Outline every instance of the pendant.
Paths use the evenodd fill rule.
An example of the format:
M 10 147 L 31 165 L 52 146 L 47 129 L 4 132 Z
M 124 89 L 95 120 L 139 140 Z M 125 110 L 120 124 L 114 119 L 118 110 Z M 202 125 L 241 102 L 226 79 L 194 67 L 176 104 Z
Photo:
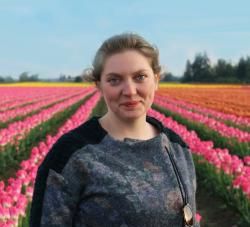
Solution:
M 183 212 L 185 224 L 188 226 L 192 226 L 194 224 L 193 221 L 193 214 L 191 208 L 191 206 L 187 203 L 183 208 Z

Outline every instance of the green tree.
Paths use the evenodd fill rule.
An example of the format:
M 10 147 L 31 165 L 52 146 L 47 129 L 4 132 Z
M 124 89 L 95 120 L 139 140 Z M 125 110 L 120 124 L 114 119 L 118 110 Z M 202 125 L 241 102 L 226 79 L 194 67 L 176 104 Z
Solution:
M 235 68 L 229 63 L 222 59 L 218 59 L 217 63 L 214 67 L 214 71 L 215 77 L 216 82 L 237 82 L 237 79 L 235 75 Z
M 0 76 L 0 83 L 6 82 L 5 81 L 4 77 Z
M 5 82 L 10 83 L 11 83 L 15 81 L 10 75 L 9 75 L 5 77 Z
M 246 68 L 246 63 L 244 58 L 240 58 L 239 62 L 237 66 L 237 77 L 240 81 L 244 81 L 246 77 L 247 67 Z
M 62 74 L 60 74 L 59 79 L 59 81 L 63 81 L 61 82 L 66 81 L 66 75 Z
M 246 71 L 245 82 L 248 82 L 249 84 L 250 80 L 250 57 L 249 56 L 247 57 L 245 63 L 246 61 Z
M 239 81 L 244 82 L 250 82 L 250 57 L 245 58 L 247 59 L 242 58 L 241 57 L 237 66 L 236 73 L 237 71 L 236 75 L 239 80 Z
M 24 82 L 29 81 L 29 77 L 28 72 L 22 72 L 19 76 L 19 80 L 20 82 Z
M 200 54 L 197 54 L 194 61 L 192 65 L 193 79 L 194 82 L 210 82 L 214 80 L 211 66 L 210 65 L 210 60 L 207 55 L 206 53 L 202 54 L 198 53 Z
M 180 78 L 176 76 L 175 76 L 170 72 L 166 72 L 162 74 L 161 75 L 161 81 L 164 82 L 173 82 L 176 81 L 174 82 L 180 81 Z
M 76 76 L 74 80 L 74 82 L 82 82 L 83 80 L 81 76 Z
M 39 75 L 37 74 L 33 74 L 29 77 L 29 81 L 39 81 Z
M 187 60 L 186 67 L 182 80 L 182 82 L 191 82 L 193 79 L 193 72 L 192 65 L 189 60 Z

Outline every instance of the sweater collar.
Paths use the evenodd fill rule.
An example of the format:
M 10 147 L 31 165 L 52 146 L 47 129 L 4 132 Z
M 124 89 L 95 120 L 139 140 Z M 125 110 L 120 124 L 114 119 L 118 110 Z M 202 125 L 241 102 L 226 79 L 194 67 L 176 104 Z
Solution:
M 164 130 L 164 128 L 161 122 L 155 118 L 147 115 L 146 117 L 146 121 L 155 127 L 156 127 L 156 128 L 159 132 L 163 132 Z M 99 118 L 101 118 L 101 116 L 95 116 L 90 120 L 92 120 L 94 124 L 95 122 L 98 131 L 102 132 L 102 134 L 107 134 L 107 131 L 103 129 L 99 122 Z

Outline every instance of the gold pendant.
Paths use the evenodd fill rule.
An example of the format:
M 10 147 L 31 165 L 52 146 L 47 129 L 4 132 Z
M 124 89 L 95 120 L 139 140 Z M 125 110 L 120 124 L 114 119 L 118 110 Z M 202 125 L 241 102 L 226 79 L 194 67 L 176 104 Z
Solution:
M 184 220 L 186 225 L 188 226 L 192 226 L 193 224 L 193 215 L 191 207 L 188 203 L 183 207 Z

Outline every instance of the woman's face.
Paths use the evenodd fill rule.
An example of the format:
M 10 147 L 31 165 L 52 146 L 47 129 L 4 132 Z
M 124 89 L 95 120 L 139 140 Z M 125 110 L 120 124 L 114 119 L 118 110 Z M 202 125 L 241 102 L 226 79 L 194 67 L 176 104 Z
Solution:
M 146 116 L 147 110 L 151 107 L 154 97 L 155 92 L 158 87 L 159 76 L 154 73 L 147 58 L 138 52 L 133 50 L 128 50 L 126 51 L 112 55 L 106 59 L 100 81 L 96 83 L 104 98 L 108 108 L 108 112 L 112 117 L 116 117 L 122 120 L 131 120 Z

